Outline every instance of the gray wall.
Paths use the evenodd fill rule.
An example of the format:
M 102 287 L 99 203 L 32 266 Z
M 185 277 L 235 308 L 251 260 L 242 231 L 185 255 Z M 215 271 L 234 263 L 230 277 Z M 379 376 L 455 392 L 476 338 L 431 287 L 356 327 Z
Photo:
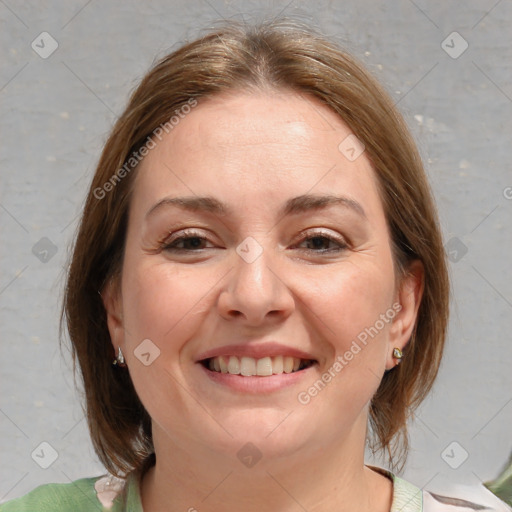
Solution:
M 418 485 L 436 489 L 444 479 L 471 484 L 494 477 L 512 450 L 511 236 L 512 205 L 511 140 L 512 128 L 512 8 L 510 0 L 453 2 L 341 0 L 267 2 L 204 0 L 135 2 L 115 1 L 32 2 L 8 0 L 0 2 L 2 64 L 0 73 L 1 103 L 1 177 L 0 218 L 2 239 L 0 289 L 2 338 L 0 416 L 2 463 L 0 467 L 0 500 L 14 498 L 45 482 L 62 482 L 102 473 L 92 451 L 73 379 L 68 351 L 58 345 L 58 317 L 65 264 L 80 208 L 106 135 L 125 104 L 127 96 L 153 61 L 222 17 L 253 19 L 281 11 L 317 25 L 323 32 L 337 38 L 366 63 L 396 99 L 419 144 L 437 197 L 445 239 L 450 253 L 454 295 L 448 347 L 436 387 L 411 426 L 412 448 L 404 476 Z M 53 54 L 51 39 L 40 32 L 48 32 L 59 44 Z

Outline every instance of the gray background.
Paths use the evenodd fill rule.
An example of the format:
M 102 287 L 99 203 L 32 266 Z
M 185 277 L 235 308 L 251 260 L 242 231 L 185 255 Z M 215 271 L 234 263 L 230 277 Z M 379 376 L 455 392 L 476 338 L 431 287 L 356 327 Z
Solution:
M 59 350 L 58 325 L 64 270 L 79 211 L 107 133 L 124 107 L 128 95 L 152 63 L 222 17 L 252 20 L 280 12 L 309 22 L 345 44 L 380 79 L 398 103 L 420 146 L 438 202 L 445 240 L 450 253 L 454 295 L 447 353 L 435 388 L 411 427 L 411 450 L 404 476 L 419 486 L 437 489 L 444 480 L 472 484 L 494 477 L 512 450 L 512 345 L 510 341 L 512 296 L 510 260 L 512 207 L 511 140 L 512 128 L 512 8 L 510 0 L 451 2 L 402 1 L 372 2 L 367 0 L 299 2 L 170 1 L 101 1 L 39 2 L 0 0 L 1 68 L 1 173 L 0 220 L 2 239 L 0 289 L 2 338 L 0 416 L 2 463 L 0 467 L 0 501 L 20 496 L 41 483 L 62 482 L 103 472 L 93 453 L 73 380 L 68 349 Z M 30 47 L 44 30 L 58 42 L 58 49 L 45 60 Z M 455 35 L 442 42 L 455 30 L 464 40 Z M 469 46 L 460 56 L 465 40 Z

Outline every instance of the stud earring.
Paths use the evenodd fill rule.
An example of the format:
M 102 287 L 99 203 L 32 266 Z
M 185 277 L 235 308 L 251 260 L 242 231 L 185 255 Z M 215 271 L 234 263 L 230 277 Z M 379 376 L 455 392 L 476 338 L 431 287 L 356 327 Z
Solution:
M 396 346 L 393 350 L 393 357 L 396 361 L 396 365 L 400 364 L 401 361 L 403 357 L 403 354 L 400 348 L 396 348 Z
M 126 365 L 124 357 L 122 352 L 121 347 L 118 347 L 118 354 L 116 358 L 113 362 L 112 364 L 115 366 L 124 367 L 126 367 Z

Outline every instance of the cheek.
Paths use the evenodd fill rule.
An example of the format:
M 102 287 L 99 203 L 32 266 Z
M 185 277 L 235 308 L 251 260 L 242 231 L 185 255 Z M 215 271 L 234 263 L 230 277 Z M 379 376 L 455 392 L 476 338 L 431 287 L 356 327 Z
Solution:
M 211 267 L 196 268 L 188 271 L 165 261 L 157 263 L 141 259 L 137 263 L 126 268 L 123 286 L 125 325 L 130 345 L 133 347 L 144 339 L 149 338 L 161 349 L 162 356 L 171 355 L 170 364 L 177 364 L 176 354 L 193 334 L 199 321 L 198 312 L 205 310 L 213 300 L 214 289 L 222 278 L 222 273 Z
M 185 436 L 190 428 L 187 418 L 201 413 L 194 401 L 187 400 L 188 394 L 182 391 L 184 386 L 180 356 L 182 349 L 197 330 L 199 321 L 198 310 L 205 307 L 204 301 L 208 299 L 208 290 L 212 289 L 219 280 L 214 269 L 191 272 L 185 272 L 167 262 L 157 263 L 141 259 L 134 263 L 126 261 L 123 284 L 123 314 L 125 318 L 125 343 L 127 347 L 126 358 L 132 380 L 138 395 L 153 420 L 167 426 L 172 425 L 173 430 Z M 173 404 L 172 408 L 162 408 L 162 404 Z M 143 340 L 152 340 L 150 344 L 142 345 Z M 143 353 L 150 353 L 144 361 Z M 183 411 L 180 415 L 175 415 L 176 410 Z M 145 346 L 144 352 L 139 348 Z
M 311 281 L 316 283 L 313 293 L 309 293 L 308 305 L 318 318 L 315 324 L 319 326 L 337 352 L 343 352 L 349 348 L 352 341 L 357 339 L 359 335 L 377 324 L 377 328 L 384 334 L 389 327 L 389 322 L 384 322 L 384 327 L 380 318 L 391 308 L 394 292 L 394 279 L 392 267 L 371 265 L 365 266 L 347 262 L 343 268 L 339 267 L 335 272 Z
M 328 278 L 316 280 L 316 287 L 307 304 L 308 308 L 313 312 L 310 321 L 316 327 L 313 335 L 321 338 L 325 346 L 329 347 L 333 357 L 320 369 L 320 375 L 315 376 L 302 391 L 298 399 L 299 403 L 307 405 L 307 409 L 311 416 L 322 416 L 327 423 L 337 424 L 341 429 L 348 427 L 349 419 L 358 417 L 374 395 L 380 383 L 385 367 L 387 348 L 387 336 L 394 314 L 392 307 L 394 284 L 392 270 L 387 274 L 380 268 L 367 268 L 349 265 L 345 269 Z

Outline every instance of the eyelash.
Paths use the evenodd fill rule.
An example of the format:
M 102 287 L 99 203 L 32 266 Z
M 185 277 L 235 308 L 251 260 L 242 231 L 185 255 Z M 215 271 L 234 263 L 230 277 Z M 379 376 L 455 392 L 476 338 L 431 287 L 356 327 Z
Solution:
M 173 247 L 176 243 L 192 239 L 207 240 L 207 238 L 202 236 L 199 232 L 184 230 L 181 236 L 174 239 L 168 237 L 159 243 L 161 249 L 169 252 L 180 253 L 193 253 L 203 249 L 196 250 Z M 310 236 L 305 236 L 299 243 L 309 240 L 318 239 L 318 238 L 327 240 L 338 244 L 339 248 L 337 249 L 326 249 L 318 251 L 313 249 L 306 249 L 306 250 L 317 254 L 341 252 L 347 249 L 349 245 L 345 240 L 320 231 L 310 232 L 309 231 L 302 234 L 307 235 L 311 232 Z

